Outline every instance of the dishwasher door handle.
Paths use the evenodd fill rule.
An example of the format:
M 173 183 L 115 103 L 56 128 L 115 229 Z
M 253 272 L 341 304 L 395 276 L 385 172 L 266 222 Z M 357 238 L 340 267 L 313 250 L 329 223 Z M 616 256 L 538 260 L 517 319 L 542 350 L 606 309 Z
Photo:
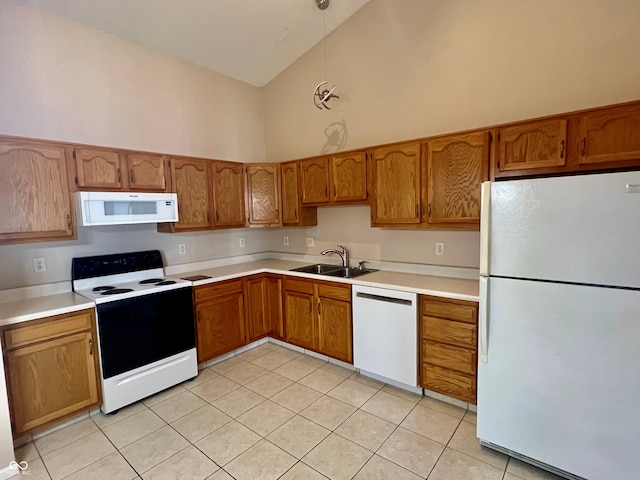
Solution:
M 356 292 L 356 297 L 371 300 L 404 305 L 410 306 L 414 303 L 411 300 L 401 299 L 390 297 L 360 292 Z

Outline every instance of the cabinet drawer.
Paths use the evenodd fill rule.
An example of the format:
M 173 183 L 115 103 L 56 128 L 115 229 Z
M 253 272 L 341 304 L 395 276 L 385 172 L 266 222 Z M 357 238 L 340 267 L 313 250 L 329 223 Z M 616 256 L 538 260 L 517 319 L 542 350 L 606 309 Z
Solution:
M 475 375 L 476 371 L 476 355 L 475 351 L 457 347 L 435 343 L 428 341 L 422 341 L 422 361 L 470 375 Z
M 284 290 L 300 292 L 301 293 L 313 294 L 313 282 L 287 277 L 285 277 Z
M 469 376 L 455 372 L 450 370 L 427 364 L 422 364 L 422 387 L 472 404 L 476 404 L 476 378 L 473 376 Z
M 339 284 L 317 283 L 318 289 L 318 296 L 336 299 L 338 300 L 351 301 L 351 287 Z
M 50 320 L 43 321 L 38 323 L 5 330 L 4 335 L 5 348 L 8 350 L 18 347 L 63 336 L 74 333 L 92 329 L 92 310 L 86 310 L 70 316 L 54 317 Z
M 422 320 L 421 330 L 423 339 L 450 345 L 458 346 L 475 350 L 477 347 L 477 326 L 472 324 L 448 320 L 427 316 L 422 316 Z
M 426 315 L 471 323 L 477 323 L 477 303 L 455 300 L 440 299 L 434 300 L 434 297 L 429 297 L 423 296 L 421 303 L 421 314 Z
M 243 290 L 242 284 L 242 280 L 235 280 L 231 281 L 223 282 L 204 286 L 196 287 L 194 293 L 195 303 L 209 298 L 238 292 Z

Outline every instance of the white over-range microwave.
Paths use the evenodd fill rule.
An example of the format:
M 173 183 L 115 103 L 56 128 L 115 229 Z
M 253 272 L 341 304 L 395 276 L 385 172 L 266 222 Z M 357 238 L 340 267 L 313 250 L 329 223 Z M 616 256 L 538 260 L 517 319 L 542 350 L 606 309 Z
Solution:
M 127 192 L 76 192 L 76 201 L 79 224 L 83 226 L 113 225 L 151 223 L 178 222 L 177 194 L 173 193 Z

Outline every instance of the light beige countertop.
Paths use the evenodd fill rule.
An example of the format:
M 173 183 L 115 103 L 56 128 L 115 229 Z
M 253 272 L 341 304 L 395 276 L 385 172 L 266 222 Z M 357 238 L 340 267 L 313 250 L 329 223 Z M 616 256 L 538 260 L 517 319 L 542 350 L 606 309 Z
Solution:
M 328 281 L 406 291 L 421 294 L 473 301 L 479 301 L 479 281 L 466 279 L 383 270 L 361 276 L 354 279 L 348 279 L 289 271 L 291 269 L 307 265 L 310 263 L 294 261 L 269 259 L 199 270 L 173 275 L 182 278 L 194 275 L 206 275 L 213 278 L 192 282 L 196 286 L 236 278 L 246 275 L 261 273 L 274 273 Z
M 57 294 L 43 296 L 0 303 L 0 327 L 31 320 L 88 309 L 94 309 L 95 303 L 73 292 L 66 292 Z

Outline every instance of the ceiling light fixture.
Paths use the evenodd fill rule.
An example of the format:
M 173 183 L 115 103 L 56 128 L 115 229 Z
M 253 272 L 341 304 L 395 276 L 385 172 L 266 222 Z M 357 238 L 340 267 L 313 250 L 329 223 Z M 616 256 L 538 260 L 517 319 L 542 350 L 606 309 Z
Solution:
M 322 87 L 328 84 L 326 71 L 327 73 L 326 48 L 326 27 L 325 10 L 329 7 L 330 0 L 315 0 L 318 8 L 323 11 L 323 41 L 324 69 L 325 80 L 318 84 L 314 90 L 313 99 L 315 106 L 319 109 L 323 109 L 331 110 L 327 103 L 330 99 L 338 99 L 339 97 L 333 93 L 337 87 L 335 85 L 330 89 L 326 87 L 323 90 Z

